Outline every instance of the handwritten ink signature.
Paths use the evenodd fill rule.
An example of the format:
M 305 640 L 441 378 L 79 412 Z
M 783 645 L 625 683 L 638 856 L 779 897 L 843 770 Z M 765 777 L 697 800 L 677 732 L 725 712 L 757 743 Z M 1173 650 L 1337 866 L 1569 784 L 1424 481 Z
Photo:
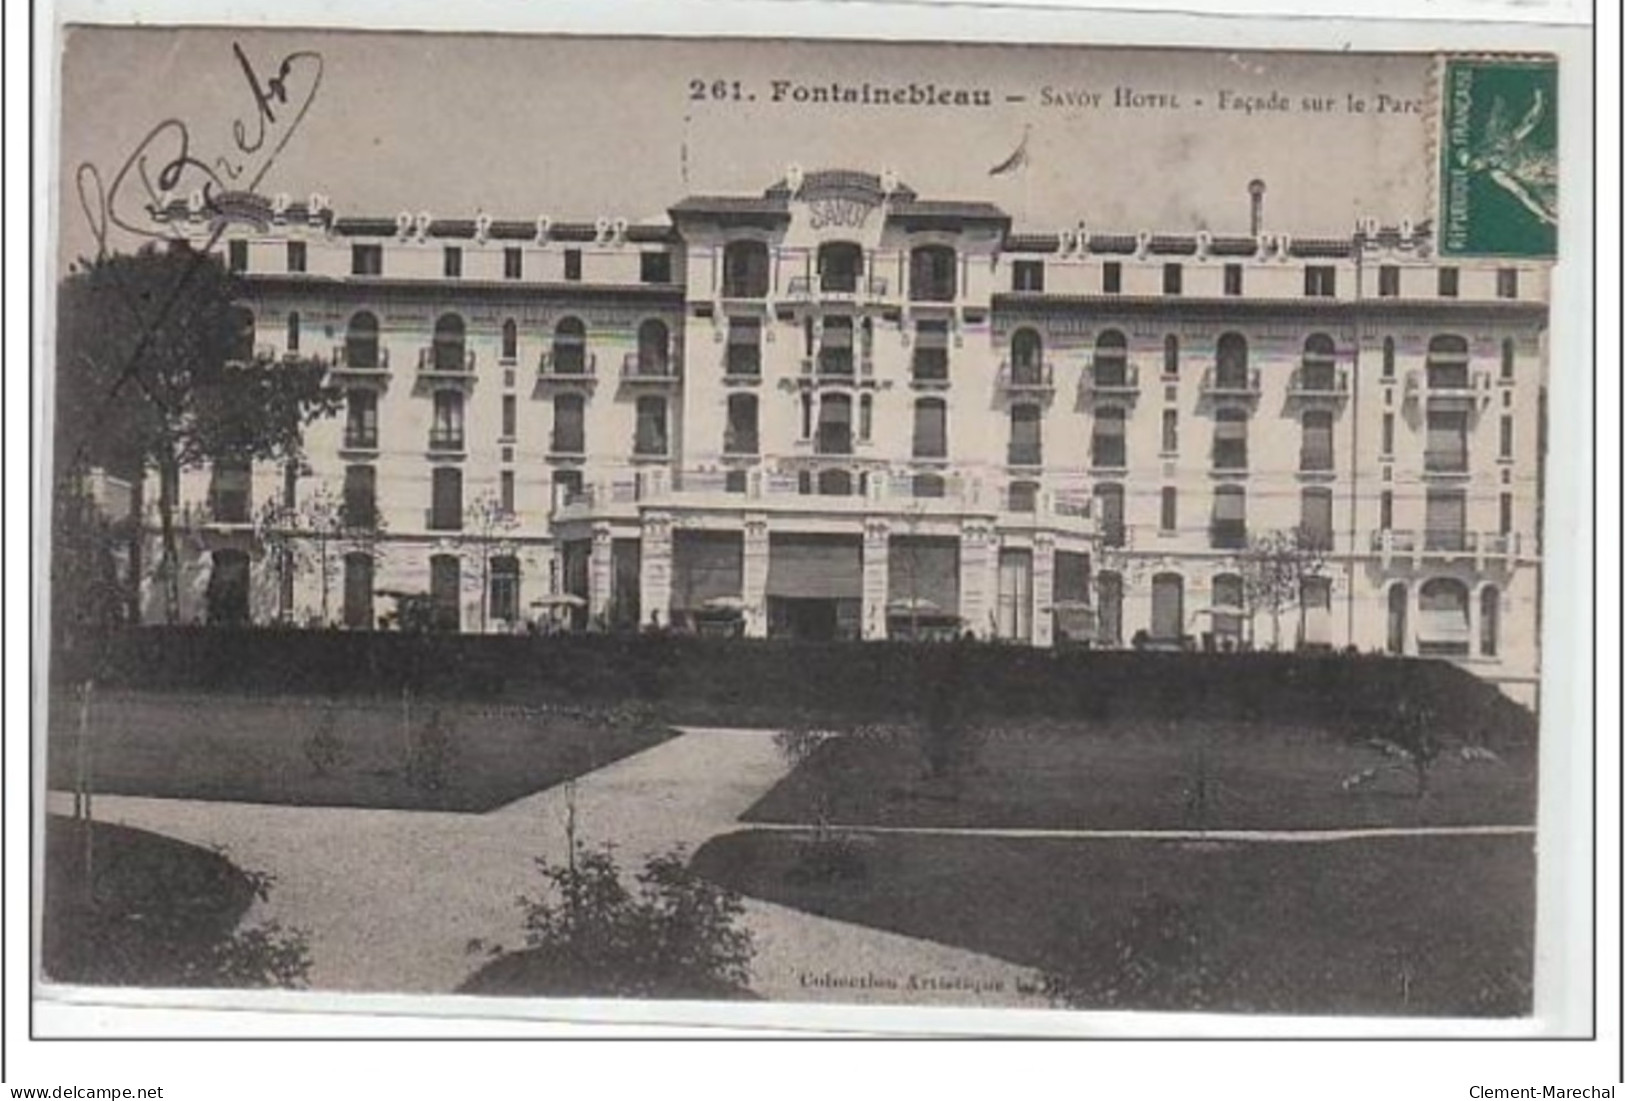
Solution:
M 147 132 L 106 186 L 98 166 L 88 161 L 78 165 L 75 180 L 79 200 L 100 254 L 104 255 L 114 227 L 136 236 L 156 239 L 171 235 L 163 224 L 174 197 L 187 196 L 192 207 L 211 222 L 215 239 L 231 222 L 245 222 L 263 228 L 268 218 L 269 203 L 253 193 L 304 120 L 321 87 L 323 57 L 316 51 L 295 51 L 279 59 L 275 75 L 263 82 L 239 43 L 231 46 L 254 103 L 251 123 L 238 116 L 231 127 L 234 149 L 209 159 L 195 155 L 189 126 L 179 118 L 164 119 Z

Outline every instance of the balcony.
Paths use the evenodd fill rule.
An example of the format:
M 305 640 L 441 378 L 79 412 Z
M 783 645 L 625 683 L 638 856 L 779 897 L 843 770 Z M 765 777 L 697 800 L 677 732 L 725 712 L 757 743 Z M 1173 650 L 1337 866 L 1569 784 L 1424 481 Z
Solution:
M 454 346 L 438 346 L 432 345 L 419 349 L 418 371 L 420 376 L 436 376 L 451 380 L 472 379 L 475 373 L 476 355 L 472 349 L 464 349 Z
M 623 358 L 621 380 L 623 385 L 656 388 L 669 388 L 677 386 L 681 381 L 681 373 L 675 360 L 647 357 L 632 351 Z
M 995 383 L 999 391 L 1010 396 L 1050 396 L 1054 391 L 1053 366 L 1046 362 L 1012 362 L 1007 360 L 1001 362 Z
M 353 452 L 376 452 L 379 448 L 379 437 L 376 427 L 359 428 L 351 426 L 347 426 L 344 433 L 341 450 Z
M 797 276 L 787 281 L 785 297 L 793 301 L 812 303 L 820 302 L 857 303 L 886 299 L 890 285 L 885 278 L 875 277 L 865 279 L 854 273 L 827 273 L 820 276 Z
M 538 387 L 549 386 L 593 386 L 596 382 L 596 355 L 580 349 L 555 350 L 539 355 L 536 380 Z
M 1487 406 L 1492 398 L 1492 381 L 1489 371 L 1468 371 L 1464 365 L 1447 365 L 1409 372 L 1406 379 L 1404 397 L 1407 403 L 1423 402 L 1429 410 L 1456 410 L 1472 412 Z
M 634 436 L 632 446 L 632 456 L 636 459 L 656 461 L 664 461 L 670 458 L 669 440 L 663 435 L 640 433 Z
M 457 453 L 465 452 L 465 437 L 462 429 L 435 428 L 430 430 L 428 445 L 428 450 L 436 454 Z
M 586 451 L 584 433 L 579 431 L 571 432 L 563 432 L 555 431 L 550 438 L 548 455 L 552 457 L 580 458 L 585 456 Z
M 951 279 L 916 279 L 911 281 L 908 298 L 911 303 L 931 303 L 950 304 L 954 302 L 956 295 L 955 281 Z
M 1451 528 L 1427 530 L 1373 530 L 1370 534 L 1370 551 L 1379 556 L 1383 569 L 1390 568 L 1396 559 L 1412 569 L 1427 559 L 1446 561 L 1472 560 L 1476 569 L 1482 570 L 1488 565 L 1497 564 L 1507 569 L 1524 556 L 1519 536 L 1514 533 L 1484 533 Z
M 1201 382 L 1201 396 L 1210 400 L 1257 401 L 1262 391 L 1260 370 L 1256 368 L 1239 371 L 1220 372 L 1210 367 L 1204 372 Z
M 721 297 L 728 300 L 745 301 L 762 301 L 768 297 L 768 283 L 765 273 L 742 277 L 725 278 L 721 288 Z
M 856 359 L 850 349 L 825 349 L 817 357 L 804 357 L 801 362 L 801 378 L 804 383 L 853 383 L 859 380 L 873 381 L 873 361 L 868 355 Z
M 1083 395 L 1086 400 L 1109 400 L 1130 401 L 1137 398 L 1140 389 L 1138 366 L 1121 362 L 1106 363 L 1098 362 L 1089 363 L 1084 372 L 1081 384 Z
M 1350 392 L 1349 374 L 1346 369 L 1328 370 L 1300 367 L 1293 372 L 1288 382 L 1287 398 L 1302 405 L 1318 407 L 1339 407 L 1348 399 Z
M 340 344 L 334 349 L 329 374 L 334 382 L 362 382 L 387 380 L 390 374 L 388 349 L 379 347 L 368 348 L 364 346 L 352 349 Z

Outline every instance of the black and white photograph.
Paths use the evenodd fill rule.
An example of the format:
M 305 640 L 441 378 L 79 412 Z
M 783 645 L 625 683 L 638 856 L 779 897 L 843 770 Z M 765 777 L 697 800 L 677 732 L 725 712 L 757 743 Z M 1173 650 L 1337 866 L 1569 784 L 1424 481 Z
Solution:
M 82 24 L 62 28 L 50 270 L 42 366 L 46 649 L 38 682 L 35 998 L 306 996 L 415 995 L 469 1016 L 608 1001 L 660 1022 L 670 1007 L 1029 1010 L 1081 1034 L 1103 1013 L 1200 1033 L 1203 1018 L 1448 1023 L 1468 1035 L 1534 1021 L 1549 982 L 1536 925 L 1548 738 L 1590 739 L 1547 720 L 1550 561 L 1571 561 L 1547 501 L 1574 454 L 1548 398 L 1592 369 L 1552 354 L 1569 256 L 1559 252 L 1560 133 L 1588 117 L 1559 94 L 1569 56 L 1466 46 L 1363 50 L 475 33 Z

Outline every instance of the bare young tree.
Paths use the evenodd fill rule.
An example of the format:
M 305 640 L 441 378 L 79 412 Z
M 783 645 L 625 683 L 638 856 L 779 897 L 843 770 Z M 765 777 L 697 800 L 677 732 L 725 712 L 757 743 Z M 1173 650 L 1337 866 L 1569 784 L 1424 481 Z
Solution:
M 517 528 L 518 522 L 514 512 L 504 504 L 498 495 L 487 492 L 474 497 L 465 507 L 462 541 L 474 549 L 480 565 L 480 626 L 482 633 L 488 628 L 490 597 L 491 562 L 494 549 Z
M 326 486 L 319 483 L 311 493 L 297 497 L 292 503 L 282 499 L 270 500 L 262 507 L 256 521 L 258 541 L 273 555 L 278 569 L 296 575 L 314 573 L 320 584 L 322 624 L 331 623 L 330 594 L 346 554 L 358 551 L 375 554 L 384 530 L 384 518 L 371 501 L 348 500 L 331 492 Z
M 1323 576 L 1327 552 L 1325 541 L 1317 532 L 1301 526 L 1295 528 L 1266 532 L 1252 538 L 1238 560 L 1250 640 L 1253 633 L 1253 621 L 1259 612 L 1269 612 L 1272 625 L 1272 647 L 1279 649 L 1281 642 L 1280 622 L 1283 611 L 1297 604 L 1300 611 L 1300 629 L 1305 612 L 1301 598 L 1304 581 Z

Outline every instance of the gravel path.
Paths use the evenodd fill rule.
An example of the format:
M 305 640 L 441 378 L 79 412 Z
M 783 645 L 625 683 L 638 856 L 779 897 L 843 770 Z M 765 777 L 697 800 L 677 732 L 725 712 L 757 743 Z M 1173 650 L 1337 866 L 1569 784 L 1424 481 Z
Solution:
M 107 796 L 95 797 L 96 818 L 141 828 L 203 846 L 221 846 L 234 862 L 276 876 L 271 900 L 252 911 L 249 920 L 272 918 L 310 932 L 313 963 L 311 988 L 360 992 L 450 993 L 483 962 L 470 942 L 517 947 L 523 940 L 516 898 L 541 886 L 532 861 L 543 853 L 558 861 L 565 853 L 566 794 L 561 785 L 483 815 L 410 811 L 297 807 Z M 1043 999 L 1019 989 L 1036 977 L 1025 968 L 958 949 L 747 899 L 747 921 L 757 940 L 753 987 L 769 1000 L 1042 1007 Z M 576 783 L 577 833 L 588 844 L 612 843 L 625 867 L 680 842 L 692 851 L 709 838 L 737 827 L 737 817 L 781 777 L 787 767 L 763 731 L 691 728 L 678 737 L 592 773 Z M 72 808 L 68 793 L 52 792 L 47 807 L 60 814 Z

